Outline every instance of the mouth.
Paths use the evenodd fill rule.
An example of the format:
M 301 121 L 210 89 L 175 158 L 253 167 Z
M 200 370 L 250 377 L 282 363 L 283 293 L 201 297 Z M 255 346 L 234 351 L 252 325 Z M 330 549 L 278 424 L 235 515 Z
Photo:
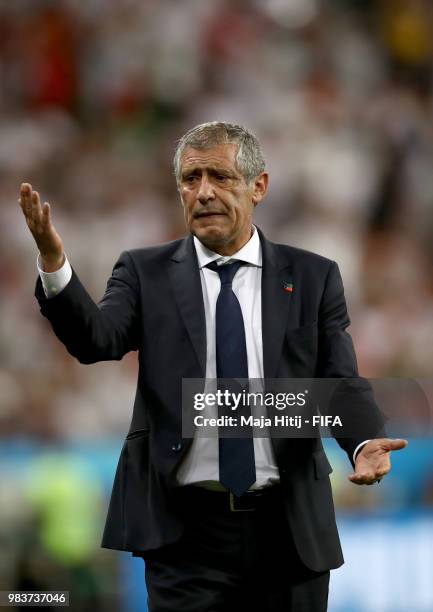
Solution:
M 218 216 L 222 216 L 225 214 L 220 212 L 214 211 L 203 211 L 199 213 L 195 213 L 194 216 L 195 219 L 200 218 L 210 218 Z

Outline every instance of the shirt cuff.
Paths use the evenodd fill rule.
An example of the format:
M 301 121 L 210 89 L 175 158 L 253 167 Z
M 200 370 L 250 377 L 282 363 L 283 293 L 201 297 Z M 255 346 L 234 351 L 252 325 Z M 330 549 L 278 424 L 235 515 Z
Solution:
M 355 448 L 353 455 L 353 462 L 355 465 L 356 458 L 358 453 L 364 445 L 370 441 L 371 440 L 366 440 L 362 442 Z
M 71 279 L 72 275 L 72 268 L 65 254 L 65 260 L 63 266 L 58 270 L 54 272 L 46 272 L 42 270 L 42 265 L 40 259 L 40 253 L 38 253 L 37 260 L 37 266 L 45 294 L 48 299 L 58 295 L 67 285 Z

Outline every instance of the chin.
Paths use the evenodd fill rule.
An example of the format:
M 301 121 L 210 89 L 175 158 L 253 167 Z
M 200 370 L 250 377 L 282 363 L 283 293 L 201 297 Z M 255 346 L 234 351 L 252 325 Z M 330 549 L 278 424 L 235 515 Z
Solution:
M 227 229 L 224 230 L 220 223 L 204 224 L 198 223 L 193 225 L 192 232 L 200 239 L 219 240 L 224 239 L 227 235 Z
M 214 246 L 221 245 L 225 244 L 227 240 L 226 234 L 217 228 L 199 228 L 192 232 L 201 242 L 210 248 Z

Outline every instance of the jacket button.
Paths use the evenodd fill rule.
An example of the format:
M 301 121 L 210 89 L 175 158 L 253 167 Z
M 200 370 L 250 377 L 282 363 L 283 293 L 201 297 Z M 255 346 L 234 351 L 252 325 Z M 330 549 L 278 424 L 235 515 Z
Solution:
M 179 452 L 182 448 L 182 443 L 178 442 L 179 443 L 173 444 L 171 448 L 173 452 Z

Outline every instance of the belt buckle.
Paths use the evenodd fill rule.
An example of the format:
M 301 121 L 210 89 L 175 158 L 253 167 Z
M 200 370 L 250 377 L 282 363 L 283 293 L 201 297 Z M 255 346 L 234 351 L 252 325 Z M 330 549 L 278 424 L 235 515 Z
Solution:
M 255 511 L 255 507 L 249 508 L 240 508 L 235 506 L 236 502 L 236 498 L 231 491 L 229 494 L 230 510 L 233 512 L 244 512 Z

